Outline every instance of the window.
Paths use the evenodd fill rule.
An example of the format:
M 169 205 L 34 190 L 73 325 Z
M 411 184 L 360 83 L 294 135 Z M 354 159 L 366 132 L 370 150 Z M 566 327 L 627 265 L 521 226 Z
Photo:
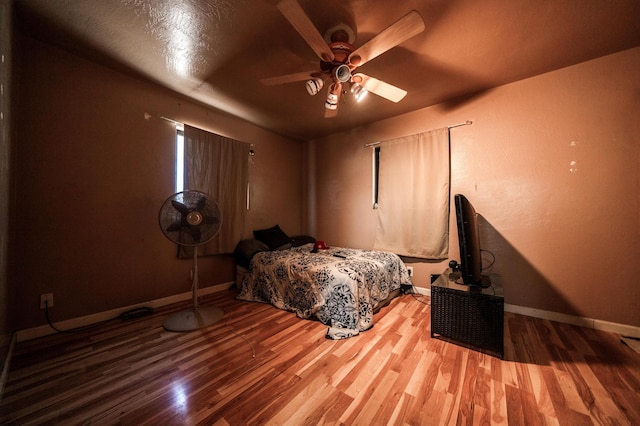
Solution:
M 429 259 L 445 259 L 448 255 L 449 191 L 450 163 L 448 127 L 418 134 L 402 137 L 383 142 L 377 155 L 379 180 L 378 195 L 376 239 L 374 245 L 374 250 L 389 251 L 401 255 Z M 384 147 L 384 158 L 380 155 Z
M 377 209 L 378 207 L 379 184 L 380 170 L 380 146 L 375 146 L 373 151 L 373 164 L 372 171 L 373 169 L 372 201 L 373 209 Z
M 183 176 L 183 190 L 194 190 L 204 192 L 217 202 L 221 211 L 224 224 L 215 238 L 203 246 L 199 251 L 202 255 L 225 253 L 232 253 L 237 242 L 242 238 L 246 211 L 246 191 L 248 186 L 249 144 L 235 140 L 187 125 L 185 124 L 183 132 L 177 132 L 176 142 L 177 158 L 184 152 L 183 160 L 179 161 L 184 167 L 181 173 L 176 171 L 177 175 Z M 181 139 L 184 147 L 179 149 Z

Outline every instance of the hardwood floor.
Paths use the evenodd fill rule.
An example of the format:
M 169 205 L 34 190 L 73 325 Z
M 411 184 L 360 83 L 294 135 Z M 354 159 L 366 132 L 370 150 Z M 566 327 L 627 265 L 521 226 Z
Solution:
M 376 315 L 374 328 L 354 338 L 340 341 L 325 340 L 326 326 L 264 304 L 236 301 L 233 289 L 212 295 L 201 304 L 222 307 L 226 313 L 222 321 L 208 328 L 186 333 L 165 332 L 161 322 L 172 311 L 190 306 L 186 303 L 157 310 L 153 316 L 126 322 L 116 320 L 91 330 L 72 334 L 59 334 L 17 344 L 0 409 L 0 424 L 99 424 L 148 425 L 338 424 L 351 425 L 392 424 L 432 425 L 439 424 L 556 424 L 567 425 L 602 424 L 640 425 L 640 355 L 620 342 L 619 335 L 505 313 L 505 361 L 430 337 L 429 299 L 402 295 Z

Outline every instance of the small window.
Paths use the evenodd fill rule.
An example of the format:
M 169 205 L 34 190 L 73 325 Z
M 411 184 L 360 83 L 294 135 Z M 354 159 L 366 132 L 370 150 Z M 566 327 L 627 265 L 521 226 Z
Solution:
M 380 146 L 375 146 L 373 152 L 373 183 L 372 187 L 373 191 L 372 198 L 373 210 L 378 208 L 379 181 L 380 163 Z

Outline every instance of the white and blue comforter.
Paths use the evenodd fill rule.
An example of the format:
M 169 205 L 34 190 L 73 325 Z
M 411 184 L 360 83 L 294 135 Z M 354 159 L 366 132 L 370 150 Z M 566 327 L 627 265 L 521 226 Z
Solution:
M 332 248 L 312 253 L 313 244 L 307 244 L 300 247 L 279 251 L 266 251 L 255 254 L 251 260 L 250 267 L 240 286 L 239 299 L 269 303 L 281 309 L 295 312 L 299 318 L 316 318 L 324 324 L 329 325 L 327 337 L 335 340 L 353 336 L 372 327 L 374 309 L 402 284 L 411 284 L 406 266 L 395 253 L 345 248 Z

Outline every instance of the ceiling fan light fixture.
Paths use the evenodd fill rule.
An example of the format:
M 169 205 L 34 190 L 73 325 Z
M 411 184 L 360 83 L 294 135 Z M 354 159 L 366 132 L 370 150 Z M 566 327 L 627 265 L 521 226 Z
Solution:
M 361 101 L 367 96 L 368 92 L 365 88 L 360 85 L 356 83 L 354 83 L 351 88 L 351 91 L 357 103 Z
M 330 92 L 328 92 L 327 97 L 325 104 L 325 108 L 329 110 L 336 110 L 337 108 L 338 99 L 338 95 Z
M 336 110 L 337 108 L 341 87 L 341 83 L 332 83 L 328 90 L 325 104 L 325 108 L 329 110 Z
M 341 82 L 343 83 L 348 82 L 351 78 L 351 71 L 348 65 L 344 64 L 337 66 L 333 71 L 333 75 L 336 80 Z
M 277 0 L 277 7 L 285 18 L 306 42 L 320 60 L 320 71 L 310 74 L 306 72 L 292 74 L 285 76 L 262 79 L 263 84 L 271 85 L 302 81 L 306 81 L 308 93 L 316 95 L 321 88 L 314 79 L 322 75 L 330 84 L 325 103 L 325 118 L 335 117 L 340 96 L 347 93 L 342 91 L 342 84 L 358 83 L 361 87 L 353 87 L 355 100 L 360 102 L 369 91 L 384 99 L 398 103 L 408 92 L 397 87 L 361 73 L 351 74 L 359 67 L 425 30 L 425 22 L 417 11 L 412 10 L 356 49 L 353 45 L 356 34 L 349 25 L 341 24 L 331 28 L 322 36 L 297 0 Z
M 323 80 L 320 78 L 315 78 L 308 80 L 306 83 L 306 88 L 309 94 L 312 96 L 316 95 L 323 87 Z

